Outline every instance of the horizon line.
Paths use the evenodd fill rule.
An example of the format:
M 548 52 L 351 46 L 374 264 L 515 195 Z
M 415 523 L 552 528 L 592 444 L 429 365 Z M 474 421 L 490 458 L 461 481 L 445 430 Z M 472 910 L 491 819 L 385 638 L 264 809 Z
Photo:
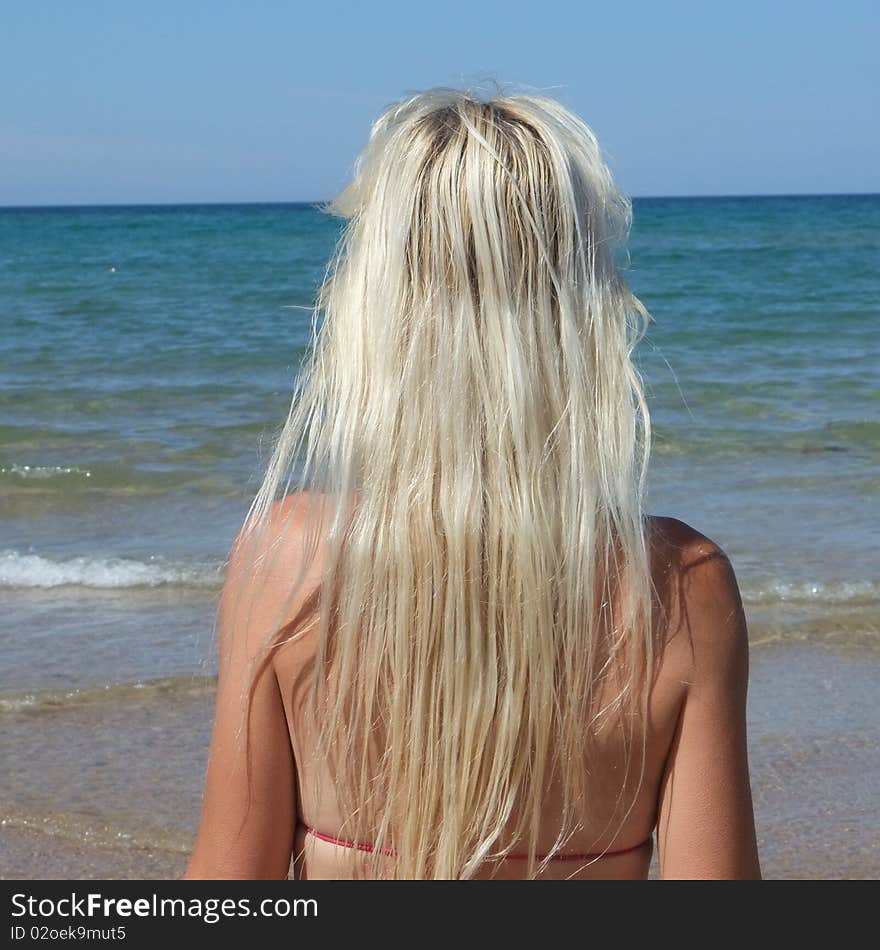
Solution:
M 36 210 L 73 209 L 175 207 L 222 207 L 287 206 L 314 207 L 328 203 L 329 199 L 309 200 L 280 199 L 276 200 L 255 200 L 163 201 L 77 202 L 37 204 L 0 204 L 0 211 L 13 210 Z M 860 197 L 880 197 L 880 192 L 845 192 L 785 192 L 672 195 L 628 195 L 632 201 L 658 200 L 669 201 L 743 199 Z

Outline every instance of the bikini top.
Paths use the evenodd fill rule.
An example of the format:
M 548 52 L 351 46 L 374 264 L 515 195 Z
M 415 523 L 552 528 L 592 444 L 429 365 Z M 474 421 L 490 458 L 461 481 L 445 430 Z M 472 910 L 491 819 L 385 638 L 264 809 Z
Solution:
M 590 861 L 602 858 L 616 857 L 637 851 L 652 841 L 652 834 L 634 846 L 618 850 L 590 853 L 553 854 L 548 858 L 552 861 Z M 343 847 L 371 853 L 375 850 L 373 845 L 334 838 L 306 825 L 305 831 L 317 840 Z M 528 854 L 509 854 L 504 857 L 509 860 L 528 860 Z M 394 850 L 386 848 L 382 848 L 381 853 L 391 855 Z M 538 854 L 535 859 L 539 861 L 545 860 L 548 856 Z

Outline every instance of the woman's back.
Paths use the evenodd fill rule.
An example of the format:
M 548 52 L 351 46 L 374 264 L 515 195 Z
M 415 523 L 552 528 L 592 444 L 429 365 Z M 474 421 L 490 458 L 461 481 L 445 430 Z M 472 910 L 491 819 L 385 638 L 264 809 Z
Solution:
M 722 550 L 684 523 L 668 518 L 647 518 L 652 574 L 657 595 L 656 614 L 662 644 L 649 703 L 648 729 L 625 736 L 614 719 L 594 736 L 590 748 L 589 777 L 590 800 L 582 815 L 583 825 L 537 876 L 546 879 L 644 879 L 656 846 L 663 877 L 752 877 L 758 874 L 745 745 L 745 700 L 748 670 L 746 632 L 733 572 Z M 293 851 L 296 877 L 338 879 L 362 875 L 370 842 L 350 842 L 338 834 L 343 822 L 334 797 L 317 797 L 312 790 L 332 785 L 333 778 L 316 758 L 307 699 L 316 645 L 314 631 L 280 649 L 271 664 L 282 702 L 297 779 Z M 283 546 L 276 563 L 297 567 L 301 561 L 306 504 L 290 498 L 275 511 Z M 545 796 L 538 853 L 549 853 L 556 841 L 562 808 L 562 791 L 551 782 Z M 277 571 L 260 581 L 262 613 L 270 624 L 296 578 Z M 519 879 L 526 868 L 522 846 L 503 860 L 488 860 L 475 878 Z M 285 606 L 293 617 L 310 598 L 323 572 L 320 555 L 298 600 Z
M 663 873 L 682 873 L 706 859 L 705 873 L 755 873 L 743 723 L 748 650 L 735 581 L 725 558 L 708 540 L 675 522 L 644 517 L 642 504 L 650 442 L 649 410 L 632 354 L 649 317 L 621 275 L 617 253 L 631 221 L 629 200 L 616 189 L 591 131 L 575 115 L 549 99 L 515 96 L 486 100 L 441 89 L 397 102 L 376 122 L 352 184 L 333 206 L 348 222 L 316 307 L 314 343 L 263 483 L 231 557 L 220 613 L 221 672 L 201 840 L 224 838 L 234 867 L 285 868 L 294 849 L 306 875 L 435 878 L 485 876 L 645 875 L 649 836 L 658 818 Z

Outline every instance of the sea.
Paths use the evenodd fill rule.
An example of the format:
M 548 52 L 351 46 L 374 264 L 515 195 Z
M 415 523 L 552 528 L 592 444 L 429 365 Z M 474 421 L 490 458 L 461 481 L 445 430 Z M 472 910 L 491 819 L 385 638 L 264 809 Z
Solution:
M 310 339 L 312 305 L 341 226 L 315 204 L 0 208 L 0 877 L 172 877 L 181 874 L 197 827 L 212 712 L 214 673 L 213 624 L 225 556 L 254 496 Z M 880 822 L 874 796 L 880 783 L 880 331 L 880 196 L 635 199 L 627 278 L 653 318 L 636 356 L 647 390 L 654 432 L 647 510 L 687 521 L 726 549 L 739 579 L 750 630 L 749 748 L 761 856 L 766 877 L 880 877 Z

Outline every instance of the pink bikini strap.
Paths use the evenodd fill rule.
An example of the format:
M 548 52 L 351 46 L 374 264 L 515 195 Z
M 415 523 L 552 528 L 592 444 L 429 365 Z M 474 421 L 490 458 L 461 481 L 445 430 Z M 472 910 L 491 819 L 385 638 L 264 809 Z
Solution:
M 590 853 L 557 854 L 550 856 L 550 860 L 563 861 L 589 861 L 603 858 L 619 856 L 636 851 L 644 847 L 651 839 L 650 835 L 646 839 L 639 843 L 621 850 Z M 305 826 L 306 833 L 321 841 L 343 847 L 365 852 L 372 853 L 375 849 L 373 845 L 339 839 L 318 831 L 310 826 Z M 528 855 L 522 854 L 510 854 L 505 857 L 510 860 L 528 860 Z M 394 855 L 393 849 L 383 848 L 380 852 L 387 855 Z M 548 855 L 538 855 L 535 860 L 542 861 L 546 859 Z

